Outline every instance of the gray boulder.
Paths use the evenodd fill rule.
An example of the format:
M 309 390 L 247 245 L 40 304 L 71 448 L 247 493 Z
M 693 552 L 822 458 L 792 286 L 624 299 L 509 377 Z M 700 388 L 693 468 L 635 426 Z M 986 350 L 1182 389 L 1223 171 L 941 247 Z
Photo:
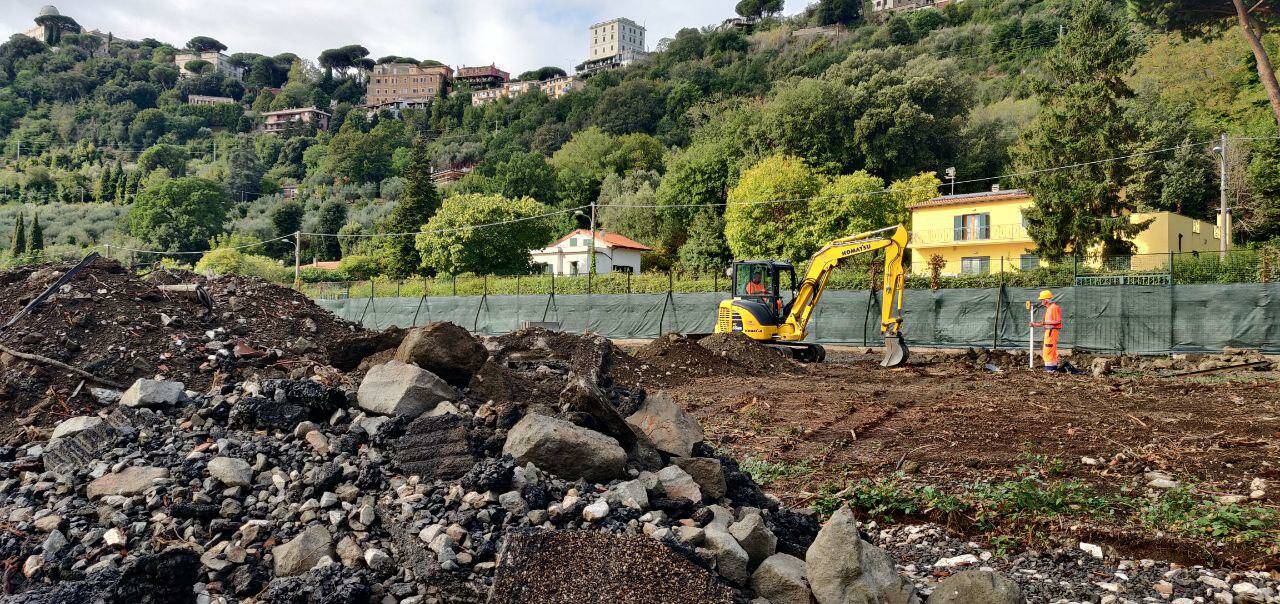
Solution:
M 451 385 L 459 388 L 467 386 L 472 378 L 483 366 L 489 355 L 487 349 L 465 329 L 451 323 L 439 322 L 410 330 L 396 351 L 395 360 L 414 364 L 438 376 Z
M 793 556 L 779 553 L 769 557 L 756 569 L 751 578 L 751 588 L 760 596 L 767 599 L 773 604 L 811 604 L 812 598 L 805 576 L 805 562 Z
M 458 400 L 458 392 L 438 376 L 415 365 L 394 360 L 371 368 L 360 384 L 357 396 L 360 407 L 374 413 L 415 418 L 435 408 L 440 402 Z
M 954 575 L 943 581 L 933 592 L 927 600 L 927 604 L 966 604 L 976 602 L 987 604 L 1024 604 L 1026 600 L 1019 585 L 1001 574 L 978 570 L 969 570 Z
M 228 457 L 218 457 L 213 459 L 206 465 L 210 475 L 228 486 L 248 486 L 252 484 L 252 470 L 250 465 L 246 460 Z
M 745 585 L 750 581 L 751 575 L 748 569 L 749 557 L 747 553 L 727 530 L 715 525 L 710 525 L 704 529 L 704 545 L 713 555 L 716 561 L 716 570 L 721 576 L 738 585 Z
M 78 416 L 60 422 L 55 428 L 50 438 L 51 441 L 67 437 L 72 437 L 83 432 L 91 430 L 98 430 L 108 425 L 103 418 L 95 416 Z
M 837 511 L 823 527 L 806 553 L 806 577 L 815 598 L 819 604 L 920 604 L 920 599 L 913 587 L 898 574 L 892 560 L 886 552 L 860 538 L 854 517 L 847 506 Z
M 690 475 L 677 466 L 672 465 L 659 471 L 656 476 L 666 496 L 670 498 L 683 498 L 698 504 L 704 500 L 699 486 Z
M 119 404 L 128 407 L 159 407 L 175 405 L 182 400 L 185 395 L 185 386 L 182 382 L 164 381 L 159 381 L 147 379 L 138 379 L 120 398 Z
M 566 479 L 573 480 L 583 478 L 596 482 L 605 482 L 622 474 L 626 461 L 626 453 L 615 439 L 565 421 L 536 414 L 528 414 L 509 431 L 503 452 L 511 455 L 522 464 L 532 462 L 539 468 Z
M 731 524 L 728 530 L 748 554 L 750 559 L 749 567 L 753 569 L 776 553 L 777 538 L 766 526 L 764 519 L 759 513 L 749 513 L 739 521 Z
M 319 525 L 312 525 L 288 542 L 277 546 L 271 550 L 274 560 L 275 576 L 286 577 L 300 575 L 310 570 L 323 558 L 333 553 L 332 537 L 327 529 Z
M 701 425 L 697 421 L 686 414 L 670 395 L 661 391 L 647 397 L 643 405 L 634 413 L 626 418 L 627 422 L 646 435 L 659 450 L 678 457 L 689 457 L 695 444 L 706 439 Z
M 713 458 L 695 458 L 686 457 L 673 460 L 675 464 L 691 476 L 700 488 L 705 499 L 718 500 L 726 494 L 727 487 L 724 471 L 720 460 Z
M 86 488 L 86 497 L 90 499 L 110 495 L 133 496 L 143 493 L 154 485 L 156 480 L 169 478 L 169 469 L 161 467 L 130 466 L 116 473 L 104 475 L 92 481 Z

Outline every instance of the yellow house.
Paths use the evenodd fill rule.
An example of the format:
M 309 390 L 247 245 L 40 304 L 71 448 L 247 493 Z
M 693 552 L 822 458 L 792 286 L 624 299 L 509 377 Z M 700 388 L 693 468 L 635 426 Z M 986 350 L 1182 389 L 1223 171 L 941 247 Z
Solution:
M 941 196 L 911 205 L 912 273 L 929 274 L 929 260 L 936 255 L 946 261 L 943 275 L 974 274 L 1003 270 L 1033 269 L 1040 266 L 1040 260 L 1034 253 L 1034 244 L 1028 235 L 1022 210 L 1032 205 L 1033 197 L 1025 189 Z M 1153 220 L 1150 227 L 1133 239 L 1135 255 L 1219 251 L 1219 235 L 1217 225 L 1169 212 L 1133 213 L 1133 221 Z M 1142 263 L 1134 262 L 1133 269 L 1141 268 Z

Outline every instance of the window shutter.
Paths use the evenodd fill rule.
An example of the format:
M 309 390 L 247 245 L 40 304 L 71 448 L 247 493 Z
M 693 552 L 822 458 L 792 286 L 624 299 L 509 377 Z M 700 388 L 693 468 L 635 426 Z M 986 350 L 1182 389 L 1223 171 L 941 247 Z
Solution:
M 965 239 L 964 234 L 964 216 L 955 216 L 953 219 L 953 241 L 961 241 Z
M 979 227 L 980 233 L 979 238 L 985 240 L 990 238 L 990 214 L 986 213 L 979 215 Z

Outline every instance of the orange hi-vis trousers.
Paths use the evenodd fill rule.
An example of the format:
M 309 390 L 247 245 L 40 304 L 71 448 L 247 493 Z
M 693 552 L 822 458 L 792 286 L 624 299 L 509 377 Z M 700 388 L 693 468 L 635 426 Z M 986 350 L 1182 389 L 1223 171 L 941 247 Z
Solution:
M 1046 306 L 1044 322 L 1046 330 L 1043 345 L 1042 356 L 1046 369 L 1056 369 L 1060 364 L 1059 338 L 1063 324 L 1061 307 L 1055 303 L 1051 303 Z

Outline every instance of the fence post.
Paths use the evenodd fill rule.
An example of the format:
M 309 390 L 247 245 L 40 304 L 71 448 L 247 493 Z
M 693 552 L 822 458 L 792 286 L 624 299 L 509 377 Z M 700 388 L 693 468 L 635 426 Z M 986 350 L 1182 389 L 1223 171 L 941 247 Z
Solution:
M 627 294 L 632 294 L 632 273 L 628 271 L 626 279 Z
M 1175 334 L 1176 316 L 1176 303 L 1175 288 L 1176 284 L 1175 263 L 1175 257 L 1174 253 L 1171 249 L 1168 254 L 1168 260 L 1169 286 L 1168 290 L 1169 304 L 1169 343 L 1168 350 L 1169 354 L 1173 353 L 1177 342 Z
M 1001 313 L 1005 295 L 1005 259 L 1002 255 L 1000 259 L 1000 273 L 995 312 L 993 322 L 993 330 L 992 351 L 998 350 L 999 346 L 1000 328 Z
M 457 274 L 451 275 L 452 291 L 452 296 L 457 298 Z

